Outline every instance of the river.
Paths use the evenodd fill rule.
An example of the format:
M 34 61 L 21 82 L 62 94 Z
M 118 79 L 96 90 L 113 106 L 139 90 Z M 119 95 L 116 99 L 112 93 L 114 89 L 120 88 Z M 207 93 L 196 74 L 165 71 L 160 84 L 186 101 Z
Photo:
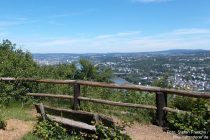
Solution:
M 132 84 L 130 83 L 124 79 L 116 76 L 112 78 L 111 77 L 111 81 L 117 84 Z

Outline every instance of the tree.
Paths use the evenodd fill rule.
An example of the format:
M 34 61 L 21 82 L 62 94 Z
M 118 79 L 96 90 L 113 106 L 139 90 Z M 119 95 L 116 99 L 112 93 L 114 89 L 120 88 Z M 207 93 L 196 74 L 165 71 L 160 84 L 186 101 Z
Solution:
M 97 75 L 97 70 L 95 66 L 94 68 L 94 66 L 90 61 L 83 59 L 82 58 L 79 62 L 79 64 L 80 64 L 76 74 L 75 77 L 76 79 L 85 80 L 92 80 L 96 79 Z
M 160 79 L 154 81 L 152 85 L 155 86 L 165 88 L 171 88 L 171 86 L 168 81 L 168 76 L 169 78 L 168 73 L 164 74 L 161 78 L 160 76 Z
M 36 77 L 37 73 L 38 65 L 33 61 L 32 56 L 29 52 L 24 52 L 20 49 L 16 49 L 16 45 L 11 43 L 9 40 L 3 40 L 3 43 L 0 43 L 0 77 Z M 0 103 L 6 103 L 6 104 L 15 99 L 16 100 L 22 100 L 25 98 L 22 95 L 26 93 L 26 92 L 29 88 L 29 84 L 23 83 L 5 83 L 1 82 L 0 85 Z
M 85 59 L 81 59 L 79 62 L 79 67 L 78 67 L 75 75 L 75 79 L 85 80 L 92 81 L 109 82 L 110 82 L 110 81 L 112 74 L 112 70 L 109 68 L 102 68 L 95 66 L 89 61 Z
M 32 56 L 29 52 L 25 52 L 20 49 L 16 49 L 16 45 L 11 43 L 9 40 L 4 40 L 0 45 L 0 77 L 21 77 L 28 78 L 26 77 L 35 78 L 61 79 L 76 79 L 94 81 L 98 81 L 105 82 L 110 81 L 110 76 L 111 78 L 112 73 L 111 69 L 104 68 L 100 68 L 93 65 L 90 61 L 83 59 L 80 60 L 80 68 L 77 68 L 75 64 L 62 64 L 50 66 L 40 66 L 33 60 Z M 13 100 L 20 100 L 22 101 L 26 99 L 25 93 L 30 92 L 58 92 L 68 91 L 69 89 L 63 86 L 56 87 L 56 86 L 44 84 L 40 84 L 21 82 L 8 83 L 0 82 L 0 103 L 4 103 L 8 104 Z
M 0 44 L 0 76 L 3 77 L 32 77 L 36 75 L 36 70 L 38 66 L 34 61 L 33 62 L 32 55 L 28 52 L 24 52 L 20 49 L 16 49 L 16 45 L 11 43 L 9 40 L 3 40 L 3 43 Z

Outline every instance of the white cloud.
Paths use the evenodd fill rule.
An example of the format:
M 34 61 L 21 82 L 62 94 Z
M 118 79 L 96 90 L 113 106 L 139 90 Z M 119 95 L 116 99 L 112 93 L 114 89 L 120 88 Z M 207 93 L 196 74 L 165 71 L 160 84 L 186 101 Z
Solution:
M 206 49 L 210 50 L 210 29 L 193 28 L 191 29 L 180 29 L 169 31 L 169 32 L 146 36 L 141 33 L 142 32 L 136 31 L 123 32 L 117 33 L 104 35 L 88 36 L 83 35 L 79 37 L 74 37 L 44 38 L 36 39 L 24 38 L 20 39 L 17 38 L 12 40 L 15 44 L 21 45 L 21 47 L 30 51 L 34 53 L 38 52 L 41 53 L 82 53 L 89 53 L 112 52 L 138 52 L 155 51 L 173 49 Z
M 155 50 L 155 51 L 159 50 L 178 49 L 209 49 L 210 51 L 210 39 L 209 41 L 210 35 L 210 29 L 205 29 L 193 28 L 191 29 L 180 29 L 174 30 L 170 32 L 166 33 L 161 33 L 156 35 L 150 36 L 141 37 L 137 39 L 132 40 L 129 42 L 130 46 L 134 46 L 138 47 L 139 46 L 147 48 L 146 51 Z

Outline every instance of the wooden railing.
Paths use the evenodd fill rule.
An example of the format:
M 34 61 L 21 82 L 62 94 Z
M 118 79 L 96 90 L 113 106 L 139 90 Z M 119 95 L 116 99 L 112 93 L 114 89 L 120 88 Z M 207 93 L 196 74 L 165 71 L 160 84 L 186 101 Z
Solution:
M 77 110 L 78 106 L 80 106 L 80 101 L 86 101 L 103 104 L 111 105 L 116 106 L 120 106 L 138 108 L 156 110 L 156 121 L 159 126 L 164 126 L 166 123 L 166 118 L 167 112 L 184 113 L 190 113 L 188 112 L 171 108 L 167 107 L 167 94 L 174 94 L 180 96 L 192 97 L 197 98 L 210 99 L 210 93 L 208 92 L 200 92 L 190 91 L 171 89 L 156 87 L 144 86 L 136 85 L 122 84 L 124 85 L 110 83 L 94 82 L 89 81 L 73 80 L 58 80 L 44 79 L 22 78 L 6 78 L 2 77 L 4 78 L 0 78 L 0 81 L 6 81 L 27 82 L 47 83 L 52 84 L 66 84 L 73 85 L 74 89 L 74 96 L 64 95 L 58 95 L 42 93 L 27 93 L 28 96 L 43 97 L 49 97 L 65 99 L 72 99 L 73 101 L 73 110 Z M 122 89 L 131 90 L 144 91 L 150 93 L 156 94 L 156 106 L 128 103 L 117 102 L 105 100 L 89 98 L 87 97 L 82 97 L 80 94 L 80 85 L 85 86 L 98 87 L 109 88 Z

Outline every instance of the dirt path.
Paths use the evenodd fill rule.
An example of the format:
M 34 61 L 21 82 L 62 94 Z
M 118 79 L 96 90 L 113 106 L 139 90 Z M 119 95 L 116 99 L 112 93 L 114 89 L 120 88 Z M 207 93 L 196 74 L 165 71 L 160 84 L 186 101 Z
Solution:
M 163 131 L 160 127 L 153 125 L 147 125 L 135 123 L 129 127 L 126 127 L 126 131 L 129 136 L 134 140 L 181 140 L 185 139 L 186 140 L 187 138 L 179 136 L 173 133 L 168 133 Z
M 33 122 L 31 121 L 23 121 L 15 119 L 11 119 L 7 121 L 7 125 L 6 130 L 0 130 L 0 140 L 19 140 L 26 134 L 32 130 L 33 126 Z

